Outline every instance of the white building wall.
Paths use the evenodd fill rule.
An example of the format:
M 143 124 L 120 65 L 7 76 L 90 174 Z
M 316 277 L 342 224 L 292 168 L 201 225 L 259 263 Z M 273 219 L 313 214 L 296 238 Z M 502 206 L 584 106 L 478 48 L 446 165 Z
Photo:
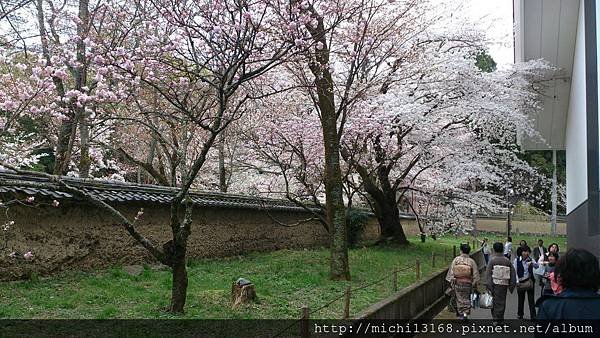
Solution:
M 566 131 L 566 142 L 567 196 L 567 215 L 578 206 L 587 200 L 588 193 L 587 188 L 587 156 L 586 123 L 585 54 L 584 23 L 584 9 L 583 0 L 580 0 L 579 14 L 572 80 Z

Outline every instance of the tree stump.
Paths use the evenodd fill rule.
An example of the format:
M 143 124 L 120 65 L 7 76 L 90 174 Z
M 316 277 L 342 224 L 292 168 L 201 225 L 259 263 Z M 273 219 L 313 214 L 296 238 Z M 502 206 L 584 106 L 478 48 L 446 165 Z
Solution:
M 253 284 L 247 280 L 243 279 L 240 279 L 232 284 L 232 307 L 236 307 L 242 304 L 245 304 L 256 300 L 256 292 Z

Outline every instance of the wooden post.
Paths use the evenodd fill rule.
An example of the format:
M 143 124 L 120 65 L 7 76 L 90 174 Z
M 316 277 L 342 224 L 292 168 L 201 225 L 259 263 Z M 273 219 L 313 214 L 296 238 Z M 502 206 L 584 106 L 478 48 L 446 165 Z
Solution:
M 397 283 L 398 277 L 398 269 L 394 269 L 394 271 L 392 277 L 393 290 L 395 293 L 398 289 L 398 281 Z
M 310 337 L 309 324 L 309 310 L 308 306 L 304 305 L 306 306 L 302 306 L 301 311 L 300 332 L 302 338 L 308 338 Z
M 416 276 L 416 280 L 419 280 L 420 278 L 420 262 L 419 258 L 416 258 L 415 267 Z
M 348 319 L 350 315 L 350 304 L 351 292 L 351 288 L 352 287 L 348 286 L 346 288 L 344 300 L 344 308 L 343 319 Z
M 453 258 L 457 256 L 457 250 L 456 245 L 453 245 Z
M 431 260 L 432 268 L 435 268 L 435 254 L 436 256 L 435 252 L 432 252 Z

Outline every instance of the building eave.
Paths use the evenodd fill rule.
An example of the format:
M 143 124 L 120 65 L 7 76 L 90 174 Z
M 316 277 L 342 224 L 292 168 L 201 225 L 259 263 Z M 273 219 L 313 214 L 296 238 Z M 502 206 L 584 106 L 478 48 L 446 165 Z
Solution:
M 524 150 L 565 150 L 565 133 L 571 87 L 571 83 L 579 8 L 579 1 L 569 0 L 513 0 L 513 17 L 515 25 L 514 38 L 514 52 L 515 62 L 521 62 L 536 59 L 544 59 L 558 68 L 557 75 L 547 81 L 547 86 L 544 93 L 545 97 L 542 103 L 542 108 L 533 118 L 535 128 L 540 134 L 543 139 L 520 138 L 520 144 Z

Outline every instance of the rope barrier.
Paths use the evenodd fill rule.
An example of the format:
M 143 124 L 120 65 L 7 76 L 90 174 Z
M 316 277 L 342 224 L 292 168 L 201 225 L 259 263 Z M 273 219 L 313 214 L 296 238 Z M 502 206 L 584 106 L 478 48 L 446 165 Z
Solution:
M 310 311 L 310 315 L 311 314 L 315 313 L 327 307 L 333 303 L 343 298 L 344 296 L 344 294 L 342 294 L 342 295 L 330 301 L 324 305 L 312 311 Z
M 390 276 L 393 275 L 394 272 L 391 273 L 386 275 L 380 279 L 373 282 L 372 283 L 357 287 L 353 289 L 351 289 L 351 292 L 358 291 L 380 283 L 385 280 Z M 415 267 L 415 265 L 411 265 L 411 266 L 401 269 L 395 271 L 396 273 L 398 272 L 402 272 L 411 269 Z
M 367 284 L 351 289 L 351 292 L 354 292 L 368 288 L 375 285 L 379 284 L 384 281 L 392 275 L 396 273 L 407 271 L 412 269 L 417 266 L 414 264 L 403 268 L 395 270 L 390 273 L 386 274 L 381 278 Z M 340 299 L 344 298 L 345 293 L 329 301 L 323 305 L 316 309 L 309 312 L 309 314 L 313 314 L 318 312 L 329 306 Z M 303 320 L 302 318 L 296 320 L 291 324 L 271 337 L 277 337 L 295 325 L 297 325 Z
M 377 280 L 365 285 L 359 286 L 353 289 L 351 289 L 351 292 L 362 290 L 380 283 L 385 280 L 393 274 L 393 272 L 383 276 L 383 277 Z M 340 300 L 341 299 L 346 295 L 344 293 L 340 296 L 335 298 L 324 305 L 315 310 L 311 311 L 310 314 L 316 313 L 317 312 L 327 307 L 336 301 Z M 415 267 L 415 265 L 411 265 L 411 266 L 400 269 L 395 272 L 402 272 L 411 269 Z

